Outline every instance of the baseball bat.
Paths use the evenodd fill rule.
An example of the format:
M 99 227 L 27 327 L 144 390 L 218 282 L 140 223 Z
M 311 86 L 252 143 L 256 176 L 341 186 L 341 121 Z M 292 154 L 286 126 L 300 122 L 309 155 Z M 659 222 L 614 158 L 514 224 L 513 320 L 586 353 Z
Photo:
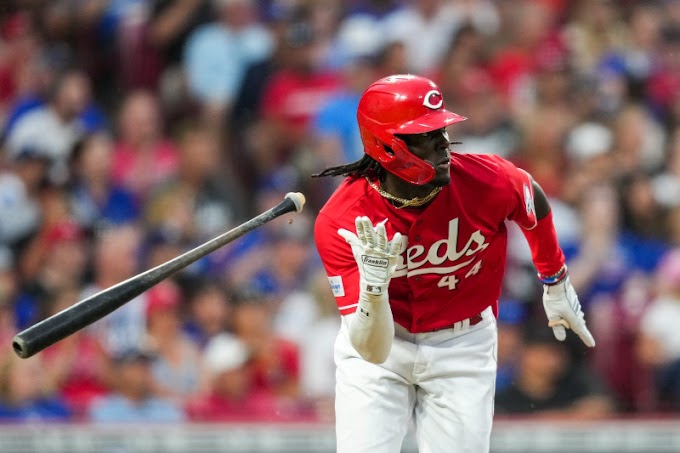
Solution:
M 49 346 L 84 328 L 101 319 L 171 275 L 247 233 L 288 212 L 301 212 L 306 198 L 300 193 L 288 193 L 279 204 L 236 227 L 168 261 L 97 293 L 19 332 L 13 339 L 13 349 L 20 358 L 29 358 Z

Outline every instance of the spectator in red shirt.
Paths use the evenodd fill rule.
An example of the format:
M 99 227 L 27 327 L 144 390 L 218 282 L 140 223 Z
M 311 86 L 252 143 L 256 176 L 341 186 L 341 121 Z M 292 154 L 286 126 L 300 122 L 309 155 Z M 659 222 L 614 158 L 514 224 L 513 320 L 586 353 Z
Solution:
M 115 182 L 120 184 L 132 192 L 141 200 L 145 200 L 149 190 L 156 184 L 166 180 L 176 172 L 179 164 L 178 152 L 173 142 L 164 136 L 163 127 L 163 121 L 157 99 L 152 93 L 145 91 L 136 91 L 129 94 L 124 101 L 119 114 L 119 136 L 116 144 L 112 171 Z
M 540 65 L 563 56 L 565 49 L 561 38 L 555 29 L 555 12 L 539 2 L 519 1 L 508 24 L 507 42 L 495 52 L 490 61 L 490 68 L 492 76 L 504 95 L 512 113 L 520 116 L 530 111 L 534 104 L 535 98 L 536 71 Z
M 207 421 L 230 421 L 249 422 L 296 421 L 312 419 L 311 412 L 305 410 L 301 405 L 258 388 L 255 379 L 257 370 L 252 367 L 252 355 L 245 344 L 232 334 L 223 333 L 211 338 L 204 352 L 204 364 L 208 372 L 211 392 L 205 397 L 191 401 L 187 407 L 187 413 L 192 420 Z
M 234 332 L 238 339 L 246 345 L 251 356 L 251 364 L 255 390 L 263 391 L 276 396 L 293 399 L 299 396 L 300 364 L 299 350 L 294 342 L 281 338 L 275 334 L 272 326 L 274 305 L 270 301 L 259 294 L 251 291 L 242 291 L 232 297 L 233 310 L 232 315 L 232 323 Z
M 265 419 L 275 414 L 273 399 L 269 398 L 254 397 L 253 390 L 252 370 L 248 367 L 249 353 L 245 345 L 238 339 L 231 334 L 223 333 L 212 338 L 206 347 L 202 360 L 209 375 L 210 393 L 204 397 L 190 402 L 186 408 L 190 419 L 205 421 L 255 421 Z
M 94 337 L 86 330 L 81 330 L 46 349 L 43 354 L 46 371 L 51 383 L 61 396 L 76 418 L 84 417 L 90 404 L 98 397 L 108 392 L 109 376 L 108 359 Z M 47 315 L 52 315 L 69 307 L 79 301 L 80 291 L 75 287 L 64 287 L 56 292 L 51 299 L 52 301 Z
M 261 131 L 265 136 L 258 137 L 256 152 L 263 153 L 257 164 L 262 174 L 271 166 L 280 164 L 304 142 L 312 120 L 329 99 L 341 86 L 341 79 L 338 73 L 325 71 L 320 60 L 321 55 L 318 38 L 309 20 L 303 16 L 286 28 L 286 53 L 281 61 L 281 66 L 276 69 L 264 86 L 260 105 Z M 273 159 L 272 152 L 276 153 Z

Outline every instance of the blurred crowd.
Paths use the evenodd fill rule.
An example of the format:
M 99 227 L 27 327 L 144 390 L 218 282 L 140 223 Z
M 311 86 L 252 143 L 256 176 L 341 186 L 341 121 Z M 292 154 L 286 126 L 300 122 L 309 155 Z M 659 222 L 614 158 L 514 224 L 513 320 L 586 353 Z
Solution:
M 470 118 L 451 129 L 458 153 L 495 153 L 530 171 L 551 199 L 560 241 L 597 347 L 586 352 L 577 340 L 555 341 L 543 315 L 540 288 L 523 235 L 510 224 L 509 260 L 499 314 L 499 366 L 496 413 L 569 419 L 680 412 L 680 162 L 680 0 L 3 0 L 0 4 L 0 419 L 4 422 L 47 420 L 72 421 L 330 421 L 333 416 L 334 373 L 333 344 L 340 318 L 312 240 L 314 216 L 340 181 L 309 177 L 327 167 L 356 160 L 363 152 L 354 117 L 360 95 L 373 80 L 394 73 L 415 73 L 433 78 L 442 89 L 448 109 Z M 184 269 L 105 318 L 25 361 L 17 358 L 10 345 L 15 333 L 93 294 L 186 251 L 278 203 L 288 191 L 303 191 L 309 202 L 302 213 L 277 219 Z

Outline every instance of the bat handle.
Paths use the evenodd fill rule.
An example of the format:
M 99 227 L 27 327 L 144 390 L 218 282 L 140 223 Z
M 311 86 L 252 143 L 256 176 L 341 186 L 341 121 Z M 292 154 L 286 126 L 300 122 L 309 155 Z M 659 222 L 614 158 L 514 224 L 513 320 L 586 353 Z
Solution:
M 29 327 L 16 335 L 13 340 L 12 345 L 15 352 L 20 358 L 28 358 L 49 346 L 97 321 L 112 312 L 169 276 L 254 229 L 288 212 L 300 212 L 305 202 L 305 197 L 300 193 L 288 193 L 283 201 L 276 206 L 235 228 L 175 258 L 87 298 Z

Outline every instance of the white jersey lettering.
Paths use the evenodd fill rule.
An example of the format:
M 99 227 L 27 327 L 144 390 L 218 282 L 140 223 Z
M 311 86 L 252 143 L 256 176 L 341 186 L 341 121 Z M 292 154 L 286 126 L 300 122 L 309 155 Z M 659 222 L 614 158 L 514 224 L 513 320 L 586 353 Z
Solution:
M 482 264 L 482 260 L 479 260 L 467 273 L 465 276 L 465 278 L 475 275 L 480 271 Z
M 478 230 L 472 234 L 463 247 L 459 249 L 459 219 L 455 218 L 449 221 L 447 238 L 434 242 L 427 251 L 423 245 L 417 244 L 406 248 L 406 263 L 402 258 L 398 262 L 394 277 L 428 274 L 447 274 L 460 269 L 474 262 L 474 257 L 465 261 L 459 262 L 461 258 L 474 255 L 488 247 L 485 236 Z M 452 264 L 443 266 L 447 262 Z

